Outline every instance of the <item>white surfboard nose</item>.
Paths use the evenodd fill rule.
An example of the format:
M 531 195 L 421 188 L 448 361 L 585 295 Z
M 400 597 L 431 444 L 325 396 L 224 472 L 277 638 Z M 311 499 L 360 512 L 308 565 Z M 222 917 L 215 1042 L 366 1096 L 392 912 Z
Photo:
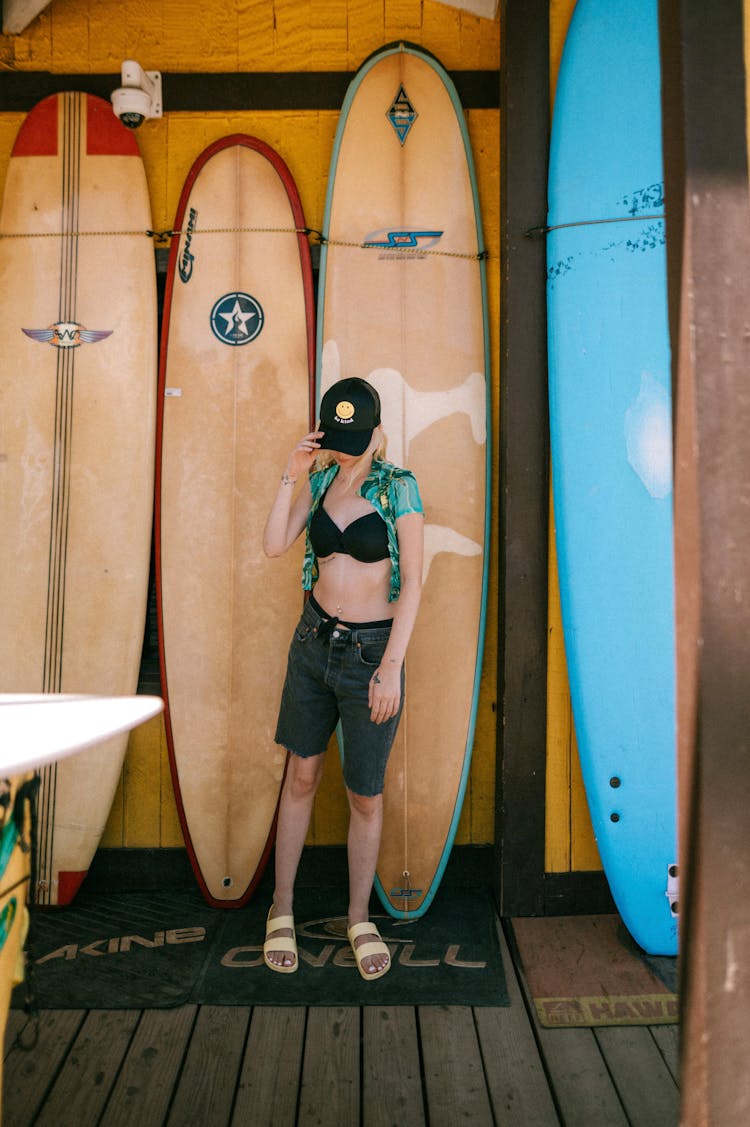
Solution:
M 65 694 L 0 694 L 0 775 L 7 777 L 26 772 L 98 744 L 112 736 L 131 730 L 159 713 L 163 708 L 163 700 L 153 696 L 125 696 L 121 697 Z

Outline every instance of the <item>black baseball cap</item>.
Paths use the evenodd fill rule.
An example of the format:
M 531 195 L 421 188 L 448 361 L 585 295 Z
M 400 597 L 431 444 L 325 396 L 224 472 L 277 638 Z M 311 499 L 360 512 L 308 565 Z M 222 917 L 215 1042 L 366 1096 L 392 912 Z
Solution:
M 319 430 L 324 433 L 320 441 L 321 448 L 356 456 L 363 454 L 370 442 L 374 428 L 380 423 L 380 399 L 376 390 L 363 379 L 351 377 L 336 382 L 324 394 L 321 401 Z

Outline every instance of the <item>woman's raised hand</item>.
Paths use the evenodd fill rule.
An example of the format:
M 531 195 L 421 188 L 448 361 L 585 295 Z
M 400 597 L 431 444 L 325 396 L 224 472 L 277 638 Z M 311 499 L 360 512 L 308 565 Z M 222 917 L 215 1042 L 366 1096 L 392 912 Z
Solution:
M 324 432 L 314 431 L 303 437 L 290 453 L 285 472 L 289 478 L 294 479 L 309 471 L 320 449 L 319 439 L 323 436 Z

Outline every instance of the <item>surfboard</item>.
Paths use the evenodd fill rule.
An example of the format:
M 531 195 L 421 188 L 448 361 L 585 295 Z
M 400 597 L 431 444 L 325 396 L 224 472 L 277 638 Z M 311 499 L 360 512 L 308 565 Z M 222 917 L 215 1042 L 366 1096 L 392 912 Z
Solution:
M 300 553 L 269 561 L 262 551 L 262 530 L 278 487 L 278 452 L 290 450 L 306 430 L 311 411 L 314 334 L 312 271 L 302 208 L 292 176 L 281 157 L 259 139 L 233 134 L 209 146 L 193 163 L 179 202 L 167 276 L 160 362 L 160 406 L 157 502 L 157 586 L 163 690 L 167 704 L 167 739 L 181 824 L 196 877 L 209 904 L 234 908 L 247 902 L 260 878 L 270 850 L 286 755 L 274 742 L 278 697 L 270 686 L 282 685 L 289 640 L 302 606 Z
M 10 157 L 0 223 L 0 412 L 1 442 L 0 536 L 0 684 L 6 692 L 58 692 L 128 695 L 136 690 L 143 641 L 151 547 L 156 386 L 156 292 L 149 198 L 143 164 L 133 135 L 117 121 L 108 102 L 82 93 L 63 93 L 42 100 L 23 121 Z M 127 735 L 43 770 L 39 804 L 39 860 L 36 899 L 41 904 L 68 904 L 83 880 L 106 823 L 125 754 Z
M 549 175 L 548 290 L 550 406 L 553 487 L 563 626 L 575 725 L 586 793 L 602 862 L 618 911 L 636 941 L 649 953 L 669 955 L 677 952 L 676 883 L 676 740 L 673 587 L 670 349 L 668 335 L 657 0 L 614 5 L 605 0 L 578 0 L 564 48 L 555 101 Z
M 418 917 L 427 910 L 439 886 L 455 836 L 470 767 L 484 635 L 489 538 L 488 339 L 483 237 L 472 155 L 464 116 L 452 81 L 437 59 L 417 47 L 394 43 L 367 59 L 350 83 L 336 132 L 327 193 L 319 280 L 318 396 L 339 377 L 358 376 L 369 380 L 380 392 L 388 459 L 415 472 L 426 511 L 423 598 L 406 660 L 406 703 L 386 775 L 382 843 L 375 885 L 386 911 L 398 918 Z
M 98 744 L 104 739 L 127 732 L 160 712 L 164 706 L 160 698 L 146 695 L 113 697 L 71 694 L 0 694 L 0 779 L 30 771 Z

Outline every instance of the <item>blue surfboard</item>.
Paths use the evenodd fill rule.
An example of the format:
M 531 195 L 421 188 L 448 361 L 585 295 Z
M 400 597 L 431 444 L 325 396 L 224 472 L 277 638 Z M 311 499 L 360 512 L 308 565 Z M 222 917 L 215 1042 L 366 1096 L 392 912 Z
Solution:
M 619 913 L 636 942 L 649 953 L 671 955 L 677 951 L 676 741 L 670 355 L 667 304 L 657 0 L 579 0 L 570 25 L 558 78 L 550 153 L 548 236 L 548 336 L 553 489 L 563 625 L 574 717 L 585 788 L 601 859 Z

